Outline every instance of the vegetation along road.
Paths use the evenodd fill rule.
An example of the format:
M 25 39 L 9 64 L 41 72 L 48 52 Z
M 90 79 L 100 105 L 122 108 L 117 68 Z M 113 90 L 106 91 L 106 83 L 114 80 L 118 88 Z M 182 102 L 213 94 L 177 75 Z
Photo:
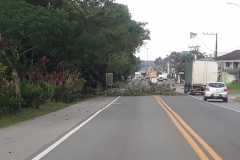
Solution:
M 240 71 L 236 72 L 236 80 L 228 84 L 229 93 L 238 95 L 227 103 L 217 102 L 203 102 L 201 96 L 194 96 L 184 95 L 181 90 L 182 86 L 173 84 L 183 82 L 183 76 L 179 79 L 172 74 L 167 77 L 173 80 L 150 85 L 144 77 L 139 81 L 133 83 L 128 81 L 136 71 L 152 68 L 165 70 L 170 59 L 176 64 L 176 73 L 184 70 L 185 64 L 195 58 L 205 58 L 205 54 L 193 49 L 187 54 L 173 52 L 165 58 L 160 57 L 151 63 L 144 63 L 134 54 L 146 45 L 146 40 L 150 40 L 150 30 L 146 29 L 147 22 L 138 22 L 133 19 L 128 7 L 111 0 L 0 0 L 0 160 L 139 160 L 178 159 L 176 160 L 215 159 L 239 160 L 240 154 L 240 115 L 239 101 L 240 87 Z M 113 85 L 110 87 L 106 85 L 106 73 L 113 73 Z
M 91 99 L 45 116 L 40 117 L 35 120 L 27 121 L 11 127 L 7 128 L 1 130 L 0 148 L 0 153 L 4 159 L 58 159 L 62 160 L 67 159 L 75 160 L 82 159 L 91 159 L 110 160 L 119 159 L 123 160 L 134 159 L 138 160 L 153 159 L 179 159 L 183 160 L 188 159 L 226 159 L 233 160 L 238 159 L 240 146 L 239 135 L 240 129 L 239 125 L 240 121 L 239 115 L 240 111 L 238 102 L 229 101 L 229 103 L 216 102 L 212 103 L 206 102 L 191 96 L 185 95 L 165 96 L 161 95 L 151 96 L 133 96 L 101 97 Z M 32 133 L 26 131 L 32 129 Z

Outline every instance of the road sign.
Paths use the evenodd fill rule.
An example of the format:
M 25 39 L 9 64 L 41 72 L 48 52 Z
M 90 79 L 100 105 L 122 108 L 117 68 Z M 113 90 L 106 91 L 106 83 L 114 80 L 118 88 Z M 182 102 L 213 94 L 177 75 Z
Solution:
M 106 73 L 106 83 L 107 87 L 109 84 L 110 86 L 113 85 L 113 73 Z
M 182 51 L 182 54 L 189 54 L 191 52 L 189 51 Z

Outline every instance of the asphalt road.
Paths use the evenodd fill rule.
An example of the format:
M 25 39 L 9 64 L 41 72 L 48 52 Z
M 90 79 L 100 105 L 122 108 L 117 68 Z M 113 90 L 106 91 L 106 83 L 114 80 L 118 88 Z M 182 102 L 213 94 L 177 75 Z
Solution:
M 240 116 L 238 111 L 208 103 L 190 96 L 163 96 L 159 97 L 149 96 L 143 97 L 121 97 L 119 98 L 100 112 L 92 116 L 88 123 L 81 125 L 69 134 L 69 137 L 64 137 L 42 152 L 35 153 L 35 159 L 50 160 L 107 160 L 159 160 L 157 159 L 170 160 L 221 159 L 234 160 L 238 160 L 240 156 Z
M 221 107 L 233 110 L 239 112 L 240 112 L 240 103 L 235 101 L 231 100 L 231 97 L 235 97 L 231 95 L 229 95 L 228 102 L 229 103 L 224 103 L 223 101 L 219 99 L 220 100 L 214 99 L 210 99 L 209 98 L 208 103 L 210 103 L 219 107 Z M 175 87 L 177 91 L 182 93 L 184 92 L 183 89 L 183 84 L 176 84 Z M 203 95 L 199 94 L 194 94 L 196 95 L 189 95 L 189 96 L 198 100 L 202 100 L 201 101 L 203 100 Z
M 240 156 L 240 124 L 240 113 L 239 109 L 233 111 L 230 107 L 236 107 L 240 108 L 240 103 L 234 104 L 238 102 L 222 103 L 217 102 L 213 103 L 210 103 L 199 100 L 189 96 L 185 96 L 181 97 L 174 97 L 174 101 L 171 97 L 162 97 L 164 101 L 184 119 L 213 149 L 224 159 L 229 160 L 238 160 Z

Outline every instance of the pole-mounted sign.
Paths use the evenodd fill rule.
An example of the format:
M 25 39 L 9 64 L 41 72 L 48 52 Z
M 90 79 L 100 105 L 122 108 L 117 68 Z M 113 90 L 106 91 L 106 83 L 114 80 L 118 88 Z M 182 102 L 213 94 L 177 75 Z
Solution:
M 113 85 L 113 73 L 106 73 L 106 85 L 109 86 Z

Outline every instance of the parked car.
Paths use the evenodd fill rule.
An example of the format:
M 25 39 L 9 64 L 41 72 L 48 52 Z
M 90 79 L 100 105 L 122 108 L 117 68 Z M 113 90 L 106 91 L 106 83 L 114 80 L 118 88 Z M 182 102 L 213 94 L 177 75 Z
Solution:
M 225 83 L 223 82 L 209 82 L 206 86 L 204 90 L 204 101 L 207 101 L 209 99 L 221 99 L 225 102 L 228 102 L 228 89 Z

